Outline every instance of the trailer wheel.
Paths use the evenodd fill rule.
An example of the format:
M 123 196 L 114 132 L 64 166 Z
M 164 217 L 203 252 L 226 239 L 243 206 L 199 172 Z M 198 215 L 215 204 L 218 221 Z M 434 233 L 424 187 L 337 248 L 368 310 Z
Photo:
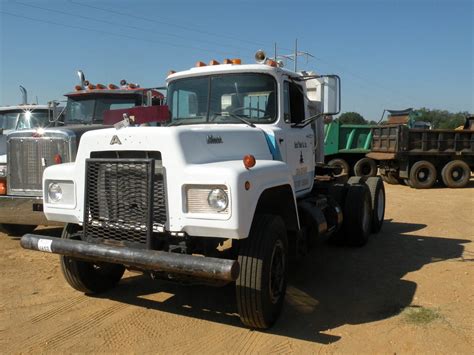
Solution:
M 379 177 L 369 177 L 366 183 L 369 188 L 371 196 L 372 204 L 372 232 L 376 233 L 379 232 L 382 227 L 384 221 L 385 209 L 385 192 L 384 185 L 382 181 Z
M 443 182 L 447 187 L 454 188 L 460 188 L 465 187 L 468 183 L 470 178 L 471 172 L 470 168 L 464 161 L 458 160 L 453 160 L 445 165 L 442 170 L 441 174 Z
M 345 174 L 348 178 L 350 171 L 350 167 L 346 160 L 340 158 L 336 158 L 329 161 L 328 164 L 329 166 L 334 167 L 340 169 L 340 172 L 335 172 L 338 174 L 336 175 Z
M 437 177 L 437 172 L 435 166 L 431 163 L 427 161 L 417 161 L 411 168 L 409 174 L 410 186 L 419 189 L 426 189 L 431 188 L 436 181 Z
M 372 206 L 370 190 L 366 184 L 360 184 L 358 185 L 350 185 L 348 188 L 346 199 L 344 206 L 344 214 L 343 231 L 347 244 L 354 246 L 362 246 L 367 243 L 372 227 Z
M 236 282 L 236 295 L 238 309 L 241 321 L 248 327 L 256 329 L 265 329 L 271 327 L 277 319 L 281 311 L 286 291 L 288 255 L 288 245 L 285 226 L 283 221 L 280 217 L 269 215 L 256 215 L 252 224 L 249 237 L 240 242 L 238 259 L 240 266 L 240 274 Z
M 381 177 L 383 181 L 387 183 L 392 185 L 396 185 L 399 184 L 399 180 L 398 179 L 393 172 L 387 172 L 386 174 L 382 174 Z
M 0 228 L 4 230 L 8 235 L 13 236 L 21 236 L 25 234 L 30 233 L 38 226 L 34 225 L 27 225 L 7 224 L 0 224 Z
M 375 161 L 374 160 L 367 157 L 364 157 L 357 161 L 354 166 L 354 173 L 356 176 L 369 177 L 375 177 L 377 174 L 377 165 Z
M 125 270 L 124 265 L 105 263 L 95 263 L 78 260 L 74 258 L 60 255 L 61 270 L 66 280 L 71 287 L 79 291 L 90 294 L 98 293 L 106 291 L 114 287 L 120 280 Z M 80 239 L 80 231 L 79 226 L 72 224 L 67 224 L 63 230 L 61 238 L 68 239 Z

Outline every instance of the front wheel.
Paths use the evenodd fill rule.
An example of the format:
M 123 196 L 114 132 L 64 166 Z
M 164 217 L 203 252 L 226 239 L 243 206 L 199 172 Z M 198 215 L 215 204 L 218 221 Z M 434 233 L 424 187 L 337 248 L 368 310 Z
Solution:
M 247 326 L 254 329 L 265 329 L 272 326 L 281 312 L 286 291 L 288 255 L 288 245 L 285 226 L 283 221 L 280 217 L 271 215 L 257 215 L 254 219 L 248 238 L 240 242 L 238 259 L 240 266 L 240 274 L 236 282 L 236 296 L 238 309 L 241 321 Z
M 376 233 L 379 232 L 382 227 L 384 221 L 385 209 L 385 192 L 384 185 L 380 177 L 369 177 L 366 183 L 369 188 L 371 196 L 372 204 L 372 232 Z
M 0 227 L 10 235 L 13 236 L 21 236 L 25 234 L 30 233 L 38 226 L 34 225 L 27 225 L 7 224 L 0 224 Z
M 125 269 L 124 265 L 105 263 L 95 263 L 83 261 L 70 257 L 61 255 L 60 258 L 61 269 L 64 276 L 69 285 L 73 288 L 84 293 L 93 294 L 103 292 L 115 287 L 120 280 L 124 273 Z M 71 224 L 67 224 L 63 230 L 61 238 L 68 239 L 80 239 L 80 234 L 79 226 Z

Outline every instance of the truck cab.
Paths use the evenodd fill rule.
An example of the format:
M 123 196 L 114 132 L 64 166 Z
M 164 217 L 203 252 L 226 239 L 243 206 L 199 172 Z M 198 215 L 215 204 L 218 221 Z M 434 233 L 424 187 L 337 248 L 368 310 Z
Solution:
M 380 179 L 353 181 L 349 184 L 338 184 L 331 174 L 331 168 L 318 164 L 323 142 L 323 115 L 339 112 L 339 78 L 333 74 L 324 76 L 306 72 L 293 72 L 280 67 L 276 61 L 257 52 L 257 64 L 241 64 L 240 59 L 226 60 L 223 65 L 211 60 L 208 66 L 199 61 L 194 68 L 170 74 L 167 78 L 167 105 L 171 119 L 166 127 L 138 127 L 122 126 L 84 133 L 74 163 L 48 167 L 43 174 L 44 208 L 47 219 L 66 223 L 62 239 L 29 234 L 22 237 L 23 248 L 60 253 L 65 277 L 71 286 L 82 292 L 101 292 L 117 284 L 126 268 L 141 271 L 154 277 L 186 282 L 201 282 L 212 285 L 235 284 L 238 310 L 243 323 L 252 328 L 268 328 L 276 321 L 283 305 L 288 261 L 302 257 L 315 238 L 328 237 L 353 245 L 364 245 L 370 233 L 379 231 L 383 220 L 385 197 Z M 99 273 L 96 266 L 109 265 Z
M 38 225 L 45 225 L 50 224 L 43 214 L 42 193 L 42 178 L 43 172 L 48 166 L 71 162 L 75 159 L 79 142 L 83 134 L 88 131 L 104 128 L 104 116 L 115 110 L 120 110 L 140 106 L 150 106 L 162 103 L 164 96 L 158 90 L 142 88 L 138 85 L 122 80 L 120 85 L 111 84 L 107 86 L 100 84 L 92 84 L 86 80 L 83 72 L 79 71 L 80 84 L 76 85 L 73 91 L 65 94 L 67 100 L 65 108 L 61 112 L 61 119 L 54 122 L 48 126 L 24 127 L 29 129 L 18 130 L 5 137 L 8 159 L 3 170 L 5 188 L 0 191 L 0 226 L 12 235 L 20 235 L 29 230 L 33 230 Z

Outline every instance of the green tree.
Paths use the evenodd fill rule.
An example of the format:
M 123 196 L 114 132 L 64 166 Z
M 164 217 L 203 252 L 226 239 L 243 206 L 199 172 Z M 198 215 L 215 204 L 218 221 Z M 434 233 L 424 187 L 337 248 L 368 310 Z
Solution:
M 425 108 L 417 109 L 418 114 L 415 120 L 420 121 L 430 122 L 433 128 L 438 129 L 453 129 L 460 126 L 464 124 L 466 117 L 470 114 L 467 112 L 461 112 L 453 113 L 446 110 L 429 109 Z
M 341 114 L 338 119 L 340 123 L 347 124 L 365 124 L 369 123 L 365 120 L 363 116 L 356 112 L 346 112 L 342 114 Z

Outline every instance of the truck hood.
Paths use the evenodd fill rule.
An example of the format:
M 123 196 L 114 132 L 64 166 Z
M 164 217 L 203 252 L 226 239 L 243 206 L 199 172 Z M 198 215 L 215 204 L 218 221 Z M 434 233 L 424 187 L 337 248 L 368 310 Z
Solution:
M 272 139 L 271 132 L 267 133 L 262 128 L 231 124 L 221 125 L 199 125 L 175 127 L 130 127 L 119 129 L 109 129 L 87 132 L 83 137 L 77 154 L 78 159 L 90 157 L 90 152 L 95 151 L 161 151 L 163 165 L 177 164 L 181 165 L 200 164 L 233 160 L 241 160 L 245 155 L 252 154 L 257 159 L 273 160 L 270 147 Z

